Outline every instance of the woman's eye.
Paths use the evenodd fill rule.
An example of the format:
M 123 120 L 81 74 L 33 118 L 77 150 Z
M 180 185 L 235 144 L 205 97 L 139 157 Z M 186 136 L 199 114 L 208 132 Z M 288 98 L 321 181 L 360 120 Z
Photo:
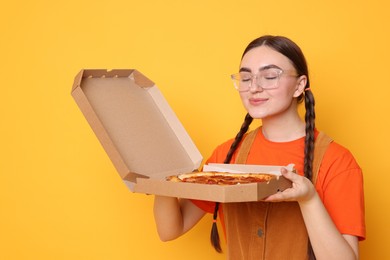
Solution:
M 267 80 L 273 80 L 277 79 L 278 75 L 278 74 L 270 72 L 263 74 L 262 77 Z
M 251 81 L 251 76 L 249 75 L 241 75 L 240 78 L 242 82 L 246 82 Z
M 263 78 L 266 80 L 276 80 L 278 78 L 279 74 L 279 72 L 273 69 L 269 69 L 269 70 L 264 71 L 262 75 L 262 79 Z

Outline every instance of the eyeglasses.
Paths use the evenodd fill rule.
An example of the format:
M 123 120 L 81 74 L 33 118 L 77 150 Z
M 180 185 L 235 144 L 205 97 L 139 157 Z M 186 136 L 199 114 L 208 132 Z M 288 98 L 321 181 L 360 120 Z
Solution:
M 276 68 L 269 68 L 262 70 L 256 75 L 249 72 L 243 71 L 236 74 L 230 75 L 236 89 L 241 92 L 249 91 L 252 86 L 254 80 L 255 80 L 256 86 L 266 90 L 271 89 L 275 89 L 279 87 L 279 80 L 282 75 L 288 76 L 292 76 L 297 77 L 297 74 L 286 74 L 287 71 L 283 71 L 282 69 Z

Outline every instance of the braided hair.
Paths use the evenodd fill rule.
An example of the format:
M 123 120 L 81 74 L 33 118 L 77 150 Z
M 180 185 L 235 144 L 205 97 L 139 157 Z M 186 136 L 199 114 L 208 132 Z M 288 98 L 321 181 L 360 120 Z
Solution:
M 312 180 L 314 145 L 315 115 L 315 104 L 314 97 L 310 89 L 310 83 L 307 63 L 302 51 L 298 45 L 286 37 L 280 36 L 265 35 L 250 42 L 244 51 L 242 57 L 249 51 L 254 48 L 262 46 L 266 46 L 284 55 L 291 61 L 299 76 L 305 75 L 307 78 L 307 83 L 305 87 L 305 91 L 299 96 L 297 98 L 297 102 L 300 103 L 305 102 L 305 122 L 306 126 L 305 131 L 304 162 L 304 176 L 311 180 Z M 243 138 L 253 120 L 253 118 L 248 114 L 246 114 L 245 119 L 228 152 L 224 161 L 226 164 L 230 163 L 233 155 Z M 213 218 L 213 225 L 211 235 L 211 243 L 217 252 L 222 252 L 219 239 L 218 231 L 216 227 L 216 220 L 219 208 L 219 203 L 217 202 L 215 206 Z M 309 245 L 308 252 L 311 259 L 315 259 L 309 240 Z
M 252 123 L 253 119 L 248 113 L 245 118 L 244 122 L 242 125 L 240 130 L 236 136 L 234 141 L 231 146 L 228 152 L 224 161 L 225 164 L 229 164 L 234 153 L 243 138 L 243 137 L 248 130 L 251 123 Z M 219 204 L 220 203 L 216 202 L 214 210 L 213 219 L 212 229 L 210 238 L 212 246 L 214 247 L 217 252 L 221 253 L 222 251 L 220 244 L 219 234 L 218 231 L 216 221 L 218 213 L 219 208 Z

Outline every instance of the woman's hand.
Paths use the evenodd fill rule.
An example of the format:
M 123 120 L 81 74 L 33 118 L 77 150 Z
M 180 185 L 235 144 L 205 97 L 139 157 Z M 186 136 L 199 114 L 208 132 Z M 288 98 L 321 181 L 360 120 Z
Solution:
M 359 259 L 358 243 L 358 239 L 356 236 L 348 235 L 341 235 L 329 215 L 317 193 L 314 186 L 309 179 L 282 168 L 281 172 L 284 177 L 292 181 L 292 187 L 272 195 L 266 198 L 265 201 L 273 202 L 286 201 L 297 201 L 300 207 L 305 224 L 317 259 Z
M 292 187 L 285 190 L 269 196 L 264 201 L 272 202 L 287 201 L 297 201 L 302 203 L 311 199 L 316 195 L 316 191 L 314 186 L 308 178 L 301 176 L 282 167 L 281 173 L 284 177 L 292 181 Z

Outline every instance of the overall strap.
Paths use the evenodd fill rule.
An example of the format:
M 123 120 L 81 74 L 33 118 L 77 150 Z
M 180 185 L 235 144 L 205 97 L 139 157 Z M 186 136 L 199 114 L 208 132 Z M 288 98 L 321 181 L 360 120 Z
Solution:
M 319 132 L 314 144 L 314 153 L 313 164 L 312 183 L 315 184 L 317 179 L 317 178 L 321 163 L 324 155 L 329 145 L 333 140 L 329 136 L 322 132 Z
M 254 141 L 255 137 L 256 137 L 260 127 L 259 127 L 254 130 L 248 133 L 246 137 L 244 139 L 241 144 L 241 147 L 239 148 L 237 156 L 235 162 L 237 164 L 245 164 L 250 150 Z

